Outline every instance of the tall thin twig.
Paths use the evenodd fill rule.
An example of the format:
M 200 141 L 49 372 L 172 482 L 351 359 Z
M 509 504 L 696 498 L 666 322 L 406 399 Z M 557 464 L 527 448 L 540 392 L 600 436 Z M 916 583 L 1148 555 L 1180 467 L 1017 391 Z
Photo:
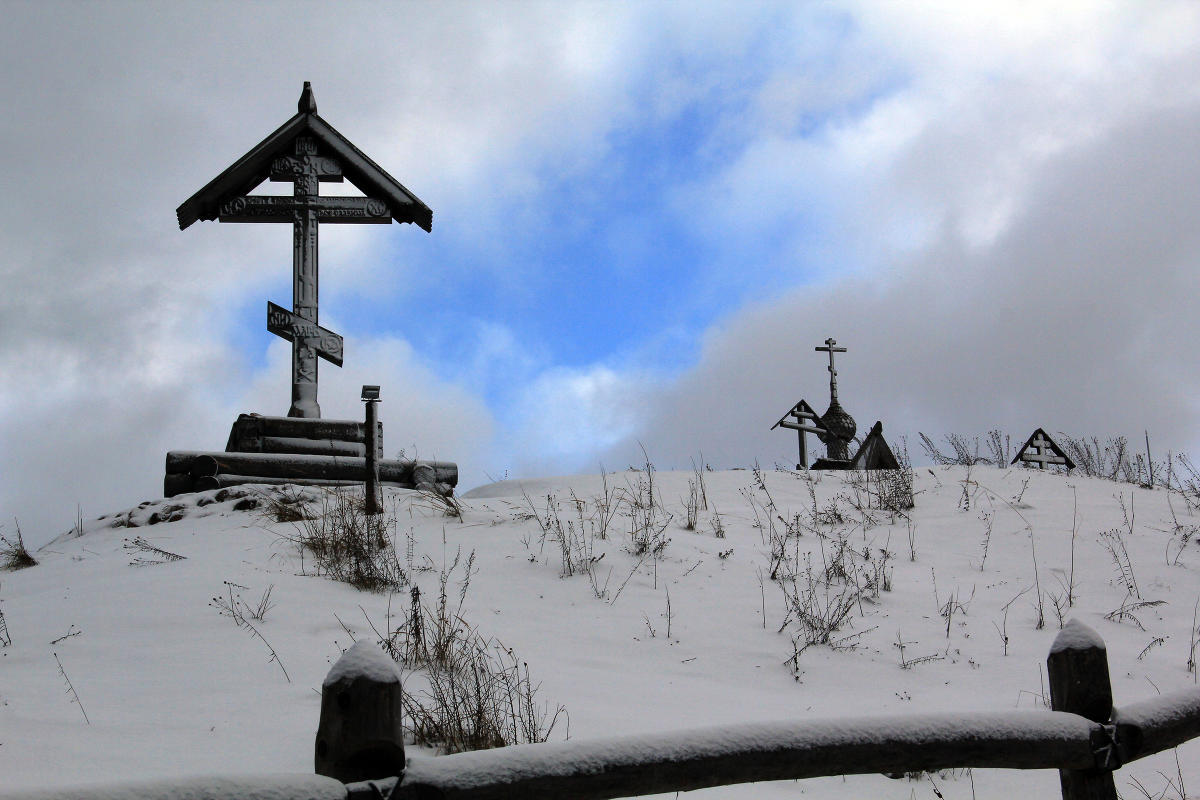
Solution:
M 58 667 L 67 687 L 67 693 L 72 697 L 72 701 L 78 706 L 87 724 L 90 725 L 90 721 L 79 697 L 56 652 L 52 654 L 58 666 Z

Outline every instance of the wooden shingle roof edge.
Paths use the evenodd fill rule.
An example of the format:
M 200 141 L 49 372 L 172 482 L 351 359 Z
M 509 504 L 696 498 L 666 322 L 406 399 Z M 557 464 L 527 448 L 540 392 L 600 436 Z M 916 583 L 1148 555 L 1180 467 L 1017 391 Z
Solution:
M 269 177 L 271 163 L 276 156 L 292 154 L 290 147 L 296 136 L 309 135 L 341 163 L 345 178 L 369 197 L 375 197 L 387 204 L 395 221 L 401 223 L 412 222 L 428 232 L 432 226 L 432 210 L 418 198 L 373 161 L 316 113 L 316 106 L 307 83 L 299 104 L 300 111 L 177 208 L 177 218 L 180 229 L 185 229 L 198 220 L 215 220 L 223 202 L 233 197 L 247 194 Z

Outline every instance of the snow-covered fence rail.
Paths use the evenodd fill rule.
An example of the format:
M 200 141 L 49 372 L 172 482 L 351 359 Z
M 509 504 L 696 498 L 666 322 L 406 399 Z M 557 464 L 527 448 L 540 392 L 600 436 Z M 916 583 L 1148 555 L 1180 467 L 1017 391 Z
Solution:
M 845 774 L 900 773 L 963 766 L 1019 768 L 1089 768 L 1095 764 L 1090 744 L 1094 726 L 1075 714 L 1025 711 L 993 714 L 939 714 L 745 725 L 587 742 L 524 746 L 412 761 L 395 797 L 471 798 L 610 798 L 682 791 L 731 784 Z
M 1111 723 L 1099 723 L 1066 711 L 1024 711 L 893 716 L 746 725 L 586 742 L 527 745 L 411 761 L 391 796 L 392 800 L 439 798 L 462 800 L 570 798 L 577 800 L 624 797 L 689 790 L 729 784 L 847 774 L 896 773 L 966 767 L 1061 770 L 1064 800 L 1116 799 L 1112 771 L 1129 762 L 1178 745 L 1200 735 L 1200 688 L 1111 710 Z
M 404 763 L 394 703 L 387 694 L 398 689 L 393 663 L 362 642 L 337 663 L 326 680 L 316 746 L 318 768 L 341 779 L 319 775 L 289 775 L 259 778 L 218 778 L 11 795 L 12 800 L 75 798 L 126 800 L 473 800 L 574 798 L 581 800 L 637 796 L 751 782 L 850 774 L 893 773 L 968 767 L 1060 770 L 1063 800 L 1116 800 L 1113 772 L 1128 763 L 1200 736 L 1200 687 L 1113 709 L 1104 642 L 1087 626 L 1073 621 L 1057 636 L 1048 659 L 1053 710 L 887 716 L 742 725 L 589 741 L 525 745 L 409 761 L 402 770 L 389 767 Z M 367 781 L 362 779 L 391 772 L 401 775 Z

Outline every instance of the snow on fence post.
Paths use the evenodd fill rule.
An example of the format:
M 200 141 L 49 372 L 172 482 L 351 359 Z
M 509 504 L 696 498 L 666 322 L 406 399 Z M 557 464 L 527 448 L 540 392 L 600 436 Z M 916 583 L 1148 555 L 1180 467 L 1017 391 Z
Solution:
M 1111 687 L 1105 645 L 1098 633 L 1078 620 L 1072 618 L 1056 637 L 1047 660 L 1052 710 L 1073 713 L 1104 726 L 1092 742 L 1092 749 L 1097 755 L 1097 766 L 1081 770 L 1065 769 L 1059 770 L 1063 800 L 1118 800 L 1112 771 L 1119 767 L 1110 719 L 1113 712 Z
M 320 718 L 315 745 L 315 773 L 349 783 L 399 776 L 404 772 L 405 760 L 401 719 L 402 702 L 400 673 L 395 663 L 378 646 L 366 641 L 360 641 L 352 646 L 334 665 L 323 682 Z

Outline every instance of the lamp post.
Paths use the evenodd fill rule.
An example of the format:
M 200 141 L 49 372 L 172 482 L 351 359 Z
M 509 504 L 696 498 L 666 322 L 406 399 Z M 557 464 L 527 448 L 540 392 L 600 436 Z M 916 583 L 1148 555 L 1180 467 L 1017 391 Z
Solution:
M 363 385 L 361 392 L 361 398 L 365 405 L 365 513 L 370 514 L 380 514 L 384 511 L 378 495 L 379 489 L 379 476 L 377 458 L 377 404 L 380 398 L 380 387 L 376 385 Z

